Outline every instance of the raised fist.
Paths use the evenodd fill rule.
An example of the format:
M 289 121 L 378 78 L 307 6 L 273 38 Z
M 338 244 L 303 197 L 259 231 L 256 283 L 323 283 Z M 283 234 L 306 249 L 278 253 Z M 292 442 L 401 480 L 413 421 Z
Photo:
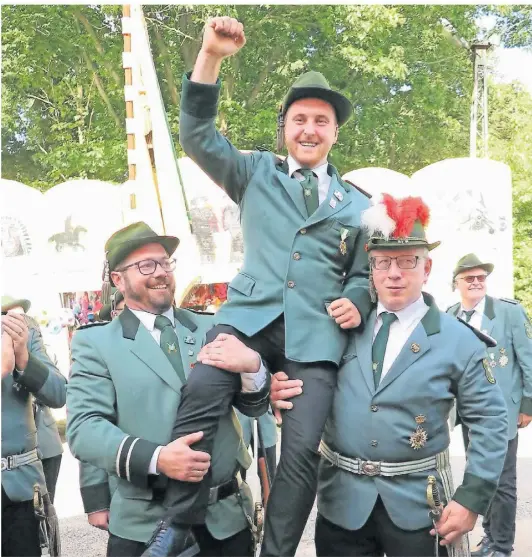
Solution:
M 205 26 L 202 46 L 202 50 L 208 55 L 223 58 L 231 56 L 238 52 L 244 45 L 246 41 L 242 23 L 233 18 L 227 17 L 215 17 L 208 20 Z

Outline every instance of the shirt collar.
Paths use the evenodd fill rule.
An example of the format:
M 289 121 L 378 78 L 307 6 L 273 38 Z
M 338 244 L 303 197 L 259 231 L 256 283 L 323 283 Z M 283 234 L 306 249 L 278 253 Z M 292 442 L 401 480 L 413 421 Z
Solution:
M 323 162 L 325 163 L 311 169 L 317 176 L 319 183 L 322 183 L 326 178 L 328 174 L 328 161 Z M 289 154 L 287 158 L 288 166 L 288 172 L 289 176 L 292 176 L 294 172 L 302 168 L 301 164 L 300 164 Z
M 471 308 L 476 312 L 480 313 L 482 315 L 484 314 L 486 298 L 485 295 L 477 304 L 474 308 Z M 460 306 L 460 315 L 464 312 L 466 311 L 462 304 Z
M 158 315 L 141 310 L 135 310 L 130 308 L 132 312 L 141 322 L 150 333 L 154 331 L 155 327 L 155 320 Z M 173 326 L 175 327 L 175 320 L 173 306 L 161 315 L 168 317 L 171 321 Z
M 408 306 L 400 310 L 392 312 L 397 316 L 402 327 L 408 327 L 417 318 L 421 315 L 423 316 L 426 312 L 428 308 L 421 294 L 419 298 Z M 384 312 L 389 312 L 379 300 L 377 307 L 377 317 Z

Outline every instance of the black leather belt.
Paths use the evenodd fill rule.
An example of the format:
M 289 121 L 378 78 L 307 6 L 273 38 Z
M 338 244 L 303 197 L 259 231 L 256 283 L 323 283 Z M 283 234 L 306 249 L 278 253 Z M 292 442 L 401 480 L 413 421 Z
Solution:
M 211 505 L 232 495 L 239 491 L 239 479 L 236 477 L 222 484 L 210 488 L 208 505 Z

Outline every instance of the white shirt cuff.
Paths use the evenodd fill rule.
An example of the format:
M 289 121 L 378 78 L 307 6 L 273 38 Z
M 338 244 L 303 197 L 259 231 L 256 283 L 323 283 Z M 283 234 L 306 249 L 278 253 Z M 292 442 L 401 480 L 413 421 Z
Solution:
M 265 386 L 268 371 L 261 358 L 261 365 L 257 373 L 241 373 L 242 392 L 255 392 L 260 390 Z
M 155 450 L 152 456 L 149 467 L 148 472 L 148 474 L 155 475 L 159 475 L 159 474 L 157 470 L 157 463 L 160 451 L 162 450 L 163 446 L 158 446 Z

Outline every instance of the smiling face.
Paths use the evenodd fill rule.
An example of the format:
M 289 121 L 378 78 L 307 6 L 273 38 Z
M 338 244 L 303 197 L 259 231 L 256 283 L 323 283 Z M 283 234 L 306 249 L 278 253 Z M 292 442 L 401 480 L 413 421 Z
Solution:
M 475 307 L 482 299 L 486 294 L 487 290 L 487 286 L 485 279 L 489 274 L 482 268 L 474 268 L 458 274 L 455 279 L 455 285 L 459 292 L 463 306 L 468 309 Z M 466 277 L 475 277 L 474 281 L 470 283 L 466 282 Z M 478 277 L 483 278 L 485 282 L 479 282 Z
M 338 128 L 335 111 L 331 104 L 316 98 L 305 98 L 293 102 L 288 109 L 285 116 L 285 141 L 289 153 L 303 168 L 314 168 L 326 162 L 329 151 L 336 142 L 338 137 Z
M 154 273 L 150 275 L 141 274 L 136 264 L 123 271 L 113 271 L 111 274 L 113 282 L 123 295 L 126 305 L 131 309 L 140 310 L 155 314 L 162 314 L 172 306 L 175 292 L 175 278 L 173 272 L 165 272 L 159 264 Z M 141 247 L 133 252 L 116 267 L 122 269 L 130 264 L 149 259 L 161 262 L 169 257 L 162 244 L 152 243 Z
M 432 266 L 432 261 L 428 255 L 428 251 L 424 248 L 411 248 L 407 249 L 392 249 L 372 250 L 369 258 L 386 256 L 394 258 L 402 256 L 418 256 L 417 265 L 411 269 L 400 269 L 396 259 L 392 259 L 388 270 L 379 270 L 372 268 L 373 279 L 378 299 L 388 311 L 398 311 L 410 305 L 420 297 L 423 285 L 427 282 Z

